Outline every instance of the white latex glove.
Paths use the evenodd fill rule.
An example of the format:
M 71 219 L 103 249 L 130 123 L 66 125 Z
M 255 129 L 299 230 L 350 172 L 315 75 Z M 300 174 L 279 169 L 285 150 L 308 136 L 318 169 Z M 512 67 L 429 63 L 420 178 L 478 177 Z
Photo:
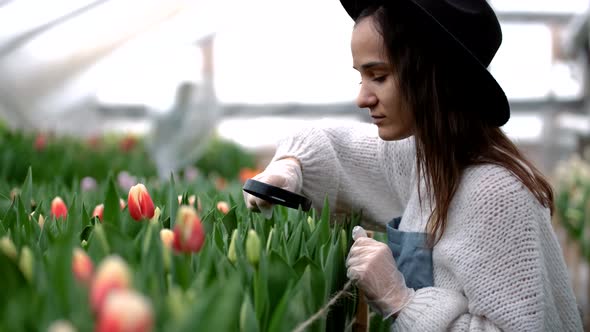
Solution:
M 410 288 L 406 287 L 405 280 L 402 274 L 398 269 L 390 248 L 384 243 L 380 242 L 368 237 L 364 229 L 359 226 L 355 226 L 352 233 L 354 242 L 351 248 L 346 262 L 348 278 L 356 282 L 357 287 L 363 290 L 367 298 L 369 305 L 380 312 L 384 319 L 396 314 L 400 311 L 410 302 L 414 295 L 414 290 Z
M 263 172 L 257 175 L 252 179 L 262 182 L 299 194 L 302 187 L 302 174 L 300 164 L 295 158 L 286 158 L 274 161 L 269 164 Z M 254 211 L 260 211 L 268 220 L 272 215 L 272 204 L 269 202 L 244 192 L 244 199 L 247 207 Z

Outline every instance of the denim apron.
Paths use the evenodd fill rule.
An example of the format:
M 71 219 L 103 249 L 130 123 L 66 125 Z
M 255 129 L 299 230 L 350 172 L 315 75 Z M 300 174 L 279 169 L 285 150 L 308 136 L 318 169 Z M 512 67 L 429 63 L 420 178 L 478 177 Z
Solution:
M 428 248 L 427 239 L 427 233 L 411 232 L 405 232 L 399 231 L 399 225 L 401 221 L 401 216 L 390 221 L 387 226 L 387 232 L 388 246 L 392 252 L 398 268 L 405 278 L 406 286 L 415 290 L 425 287 L 430 287 L 434 285 L 433 274 L 432 249 Z

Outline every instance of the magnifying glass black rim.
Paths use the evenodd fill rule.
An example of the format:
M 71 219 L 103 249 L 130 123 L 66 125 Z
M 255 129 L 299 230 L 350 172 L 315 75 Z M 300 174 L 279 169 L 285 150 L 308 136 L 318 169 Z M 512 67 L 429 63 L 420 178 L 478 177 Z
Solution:
M 243 186 L 244 191 L 257 197 L 274 204 L 277 204 L 291 208 L 296 209 L 300 207 L 304 211 L 310 211 L 312 201 L 306 197 L 287 190 L 252 179 L 248 179 Z

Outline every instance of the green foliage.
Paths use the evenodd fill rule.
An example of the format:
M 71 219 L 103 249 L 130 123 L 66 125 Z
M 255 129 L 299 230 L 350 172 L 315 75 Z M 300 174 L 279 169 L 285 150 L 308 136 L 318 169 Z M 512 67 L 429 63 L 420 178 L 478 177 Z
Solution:
M 88 288 L 74 278 L 71 267 L 73 249 L 79 247 L 86 251 L 96 267 L 107 256 L 117 254 L 125 260 L 132 270 L 134 288 L 149 298 L 154 310 L 155 330 L 160 331 L 192 331 L 198 329 L 217 331 L 290 331 L 317 312 L 346 283 L 345 258 L 350 245 L 351 229 L 359 220 L 354 216 L 338 221 L 330 219 L 326 204 L 318 219 L 316 211 L 304 212 L 276 206 L 270 221 L 248 210 L 243 202 L 239 184 L 229 186 L 227 191 L 217 191 L 207 178 L 201 178 L 194 183 L 145 181 L 154 203 L 162 210 L 159 220 L 136 222 L 126 210 L 119 207 L 119 198 L 126 198 L 126 194 L 110 176 L 99 182 L 96 191 L 78 193 L 52 183 L 36 183 L 30 169 L 20 195 L 1 197 L 0 237 L 6 235 L 14 242 L 18 256 L 22 256 L 26 246 L 33 252 L 33 278 L 28 280 L 17 259 L 11 258 L 0 249 L 0 269 L 3 273 L 3 281 L 0 285 L 0 330 L 15 331 L 44 330 L 55 320 L 68 319 L 81 331 L 92 331 L 96 319 L 89 306 Z M 199 196 L 202 206 L 200 215 L 206 231 L 206 240 L 201 252 L 190 254 L 175 253 L 161 243 L 159 231 L 172 225 L 178 204 L 177 195 L 181 195 L 184 203 L 189 195 Z M 355 298 L 349 296 L 329 311 L 329 315 L 313 323 L 307 331 L 344 331 L 353 318 Z M 248 230 L 255 230 L 260 238 L 260 260 L 253 266 L 245 255 Z M 58 194 L 68 205 L 68 218 L 56 220 L 50 213 L 50 201 Z M 236 233 L 236 260 L 232 263 L 228 258 L 229 240 L 234 229 Z M 216 209 L 216 202 L 221 199 L 230 201 L 231 211 L 225 216 Z M 104 221 L 89 216 L 89 211 L 102 202 L 104 206 Z M 37 221 L 39 215 L 45 216 L 45 225 L 40 227 Z M 308 218 L 313 219 L 313 230 L 308 223 Z M 31 200 L 36 202 L 35 208 L 30 204 Z

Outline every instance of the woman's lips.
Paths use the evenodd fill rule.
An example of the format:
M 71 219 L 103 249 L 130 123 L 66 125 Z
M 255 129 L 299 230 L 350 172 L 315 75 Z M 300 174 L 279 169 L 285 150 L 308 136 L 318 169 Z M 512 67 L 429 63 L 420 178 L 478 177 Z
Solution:
M 373 123 L 377 125 L 378 125 L 384 121 L 385 119 L 385 117 L 383 116 L 371 116 L 373 120 Z

